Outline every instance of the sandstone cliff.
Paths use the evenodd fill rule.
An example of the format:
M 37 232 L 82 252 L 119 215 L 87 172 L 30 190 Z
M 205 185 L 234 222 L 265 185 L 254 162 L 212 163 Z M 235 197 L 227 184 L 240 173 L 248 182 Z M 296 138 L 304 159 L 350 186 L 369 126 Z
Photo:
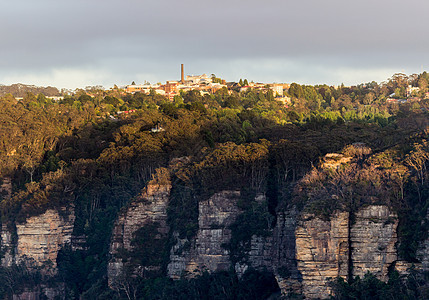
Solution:
M 328 282 L 337 277 L 348 278 L 358 276 L 362 277 L 369 271 L 381 280 L 386 281 L 388 277 L 389 268 L 395 265 L 397 258 L 395 246 L 397 242 L 397 233 L 398 219 L 395 213 L 391 212 L 386 206 L 374 205 L 363 208 L 354 214 L 353 223 L 350 214 L 346 212 L 335 212 L 327 221 L 310 214 L 304 214 L 298 217 L 292 239 L 291 234 L 292 221 L 286 222 L 284 215 L 278 219 L 283 222 L 283 228 L 276 229 L 283 234 L 276 233 L 274 244 L 280 249 L 279 253 L 280 257 L 287 258 L 289 262 L 293 261 L 293 255 L 297 265 L 295 270 L 292 262 L 282 264 L 287 268 L 292 267 L 292 271 L 298 272 L 300 276 L 292 276 L 286 280 L 280 276 L 279 284 L 282 289 L 283 294 L 287 295 L 292 292 L 302 293 L 305 297 L 312 299 L 317 298 L 330 298 L 331 292 Z M 294 250 L 286 245 L 280 238 L 284 239 L 289 236 L 289 241 L 294 238 L 295 248 L 295 254 L 290 253 Z
M 359 210 L 355 215 L 355 222 L 351 227 L 350 234 L 351 248 L 352 276 L 358 276 L 362 277 L 368 272 L 372 273 L 377 276 L 380 280 L 386 281 L 388 278 L 388 268 L 398 259 L 395 246 L 398 240 L 397 235 L 398 219 L 397 215 L 389 210 L 387 206 L 373 205 Z
M 230 254 L 227 246 L 231 238 L 231 226 L 243 212 L 239 207 L 240 191 L 221 191 L 198 204 L 198 231 L 193 239 L 180 238 L 177 232 L 170 233 L 175 243 L 170 250 L 170 259 L 166 270 L 169 277 L 177 279 L 182 276 L 192 277 L 204 271 L 213 272 L 229 270 L 233 266 L 240 277 L 250 267 L 262 271 L 269 271 L 275 275 L 284 296 L 292 294 L 300 294 L 310 299 L 331 297 L 332 292 L 328 281 L 339 276 L 346 279 L 353 276 L 362 276 L 369 271 L 383 281 L 387 280 L 389 271 L 397 262 L 400 272 L 408 266 L 398 261 L 396 252 L 398 217 L 385 206 L 373 205 L 362 208 L 351 217 L 350 213 L 337 211 L 327 221 L 311 214 L 300 213 L 293 209 L 278 213 L 276 225 L 268 237 L 252 235 L 246 261 L 232 265 Z M 169 229 L 166 222 L 170 185 L 149 185 L 142 197 L 133 203 L 118 218 L 112 237 L 111 250 L 108 272 L 110 284 L 121 274 L 125 264 L 118 255 L 122 249 L 132 250 L 132 241 L 134 233 L 143 226 L 155 222 L 160 224 L 158 230 L 159 236 L 166 236 Z
M 237 206 L 237 202 L 240 196 L 240 191 L 224 191 L 215 194 L 207 200 L 199 202 L 198 232 L 194 240 L 179 239 L 177 234 L 173 234 L 176 238 L 176 243 L 171 250 L 170 259 L 170 263 L 168 266 L 168 275 L 173 278 L 178 278 L 182 275 L 191 274 L 197 274 L 205 270 L 211 272 L 228 270 L 231 265 L 229 256 L 229 252 L 223 245 L 229 242 L 231 235 L 231 231 L 229 227 L 235 220 L 240 211 Z M 191 244 L 184 250 L 185 243 Z
M 302 276 L 302 293 L 309 298 L 313 298 L 326 296 L 330 294 L 329 288 L 326 284 L 328 278 L 334 278 L 338 276 L 346 277 L 349 269 L 349 260 L 348 256 L 349 246 L 349 214 L 345 212 L 338 212 L 333 215 L 329 221 L 325 221 L 310 215 L 303 215 L 297 225 L 295 233 L 296 241 L 296 252 L 297 268 Z
M 75 217 L 73 207 L 57 209 L 49 209 L 40 215 L 27 218 L 24 222 L 11 225 L 3 224 L 1 229 L 1 249 L 3 252 L 1 263 L 1 267 L 10 267 L 15 264 L 25 266 L 30 275 L 35 271 L 39 271 L 43 279 L 52 278 L 58 273 L 57 262 L 58 253 L 64 246 L 71 243 L 72 234 L 74 226 Z M 13 294 L 13 299 L 39 299 L 41 295 L 47 299 L 53 299 L 64 296 L 64 283 L 57 280 L 51 280 L 46 284 L 39 284 L 34 281 L 28 281 L 24 280 L 19 287 L 19 292 Z
M 48 273 L 54 274 L 58 271 L 56 268 L 58 251 L 65 245 L 71 242 L 71 239 L 75 217 L 73 209 L 69 208 L 68 210 L 64 209 L 59 210 L 50 209 L 40 215 L 28 218 L 25 222 L 16 224 L 16 233 L 5 225 L 2 226 L 2 247 L 5 252 L 2 262 L 2 266 L 10 266 L 14 263 L 24 263 L 29 266 L 42 266 L 42 271 Z
M 108 273 L 109 285 L 113 285 L 120 277 L 125 275 L 124 268 L 131 265 L 124 262 L 133 250 L 135 246 L 133 242 L 137 231 L 144 227 L 156 224 L 156 230 L 154 238 L 159 240 L 167 236 L 169 229 L 167 225 L 167 207 L 170 193 L 171 185 L 169 181 L 160 182 L 153 180 L 147 185 L 142 194 L 125 209 L 120 214 L 115 224 L 112 234 L 110 250 L 110 259 L 108 265 Z M 141 272 L 148 270 L 157 270 L 161 267 L 157 265 L 144 265 L 140 271 Z M 139 272 L 136 268 L 130 272 Z

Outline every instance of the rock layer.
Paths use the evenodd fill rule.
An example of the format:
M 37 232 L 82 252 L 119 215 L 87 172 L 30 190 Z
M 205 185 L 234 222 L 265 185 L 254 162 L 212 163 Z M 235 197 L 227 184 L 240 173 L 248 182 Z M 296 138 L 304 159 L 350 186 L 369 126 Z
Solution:
M 397 257 L 395 245 L 398 241 L 397 234 L 398 219 L 396 214 L 391 212 L 386 206 L 376 205 L 372 205 L 359 210 L 355 215 L 355 223 L 351 226 L 350 237 L 352 250 L 351 259 L 353 264 L 352 269 L 352 275 L 363 277 L 368 271 L 381 280 L 386 281 L 388 278 L 388 268 L 398 259 Z
M 165 237 L 169 230 L 167 223 L 167 208 L 171 187 L 170 182 L 162 184 L 151 183 L 145 188 L 141 196 L 131 203 L 119 216 L 115 224 L 112 235 L 110 250 L 110 259 L 108 265 L 108 277 L 110 286 L 121 275 L 124 269 L 124 263 L 119 254 L 124 251 L 132 251 L 133 247 L 132 242 L 137 231 L 146 225 L 157 223 L 157 230 L 160 236 Z
M 349 265 L 348 253 L 349 249 L 349 214 L 346 212 L 335 212 L 328 222 L 310 215 L 304 215 L 297 225 L 296 232 L 296 251 L 297 267 L 302 275 L 302 291 L 305 296 L 309 298 L 315 298 L 320 297 L 324 298 L 329 296 L 331 292 L 326 283 L 330 278 L 341 277 L 346 277 L 348 273 Z
M 46 212 L 40 215 L 27 218 L 25 222 L 16 224 L 16 241 L 13 240 L 14 233 L 5 225 L 2 226 L 2 247 L 6 252 L 2 262 L 2 266 L 10 266 L 14 263 L 24 263 L 30 266 L 43 266 L 42 271 L 46 273 L 56 274 L 56 270 L 58 253 L 60 249 L 71 241 L 75 216 L 73 210 L 67 211 L 64 209 L 60 210 L 48 209 Z
M 301 292 L 307 298 L 313 299 L 318 298 L 328 298 L 332 295 L 329 286 L 329 280 L 339 277 L 347 278 L 353 276 L 363 277 L 367 272 L 371 272 L 379 279 L 384 281 L 388 280 L 388 272 L 390 267 L 395 266 L 397 259 L 395 245 L 397 241 L 397 232 L 398 220 L 397 215 L 389 210 L 386 206 L 374 205 L 363 208 L 355 213 L 352 222 L 348 212 L 337 212 L 332 215 L 329 220 L 323 220 L 313 215 L 304 214 L 299 217 L 296 225 L 295 234 L 297 270 L 303 276 L 295 283 L 295 288 L 302 286 L 301 290 L 290 290 L 291 280 L 286 281 L 289 285 L 284 286 L 284 281 L 280 280 L 280 286 L 284 294 L 295 292 Z M 286 230 L 290 231 L 290 224 Z
M 207 200 L 199 202 L 199 213 L 198 222 L 199 228 L 195 240 L 191 241 L 184 239 L 179 239 L 176 233 L 176 245 L 172 248 L 170 256 L 170 263 L 168 266 L 168 275 L 173 278 L 178 278 L 184 274 L 197 274 L 205 270 L 211 272 L 228 270 L 231 266 L 229 251 L 223 245 L 229 243 L 231 236 L 231 231 L 229 227 L 235 220 L 241 211 L 237 206 L 237 202 L 240 196 L 240 191 L 222 191 L 214 195 Z M 187 249 L 183 249 L 186 242 L 191 244 Z
M 229 270 L 233 266 L 240 277 L 250 267 L 260 271 L 273 272 L 284 295 L 301 294 L 308 299 L 329 298 L 332 293 L 328 282 L 337 277 L 348 278 L 354 276 L 363 276 L 369 271 L 381 280 L 387 281 L 389 269 L 397 265 L 402 271 L 406 266 L 397 259 L 396 251 L 398 218 L 396 214 L 390 211 L 387 206 L 375 205 L 365 207 L 353 214 L 337 211 L 327 220 L 311 214 L 303 214 L 291 209 L 278 213 L 276 225 L 268 237 L 252 236 L 250 247 L 246 260 L 242 263 L 232 266 L 230 254 L 226 246 L 231 240 L 231 226 L 242 212 L 238 205 L 240 191 L 222 191 L 199 203 L 198 230 L 194 239 L 180 238 L 177 232 L 170 233 L 175 243 L 170 250 L 170 261 L 167 267 L 167 275 L 175 280 L 181 277 L 192 277 L 204 271 L 213 272 Z M 132 249 L 133 233 L 146 224 L 158 222 L 160 235 L 167 235 L 168 228 L 166 219 L 170 185 L 149 185 L 141 200 L 135 201 L 118 218 L 112 237 L 111 252 L 112 257 L 108 268 L 109 282 L 119 275 L 124 266 L 121 258 L 115 257 L 122 249 Z

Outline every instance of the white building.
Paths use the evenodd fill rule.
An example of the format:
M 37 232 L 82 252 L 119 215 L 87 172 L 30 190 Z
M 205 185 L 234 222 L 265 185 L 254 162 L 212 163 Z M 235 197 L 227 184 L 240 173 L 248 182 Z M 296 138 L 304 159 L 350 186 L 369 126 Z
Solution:
M 278 95 L 279 96 L 283 96 L 283 85 L 277 84 L 273 84 L 269 86 L 271 87 L 270 88 L 273 92 L 274 96 Z
M 206 83 L 208 84 L 212 82 L 211 78 L 210 78 L 205 74 L 201 74 L 203 75 L 187 75 L 186 78 L 186 83 L 191 84 L 201 84 Z

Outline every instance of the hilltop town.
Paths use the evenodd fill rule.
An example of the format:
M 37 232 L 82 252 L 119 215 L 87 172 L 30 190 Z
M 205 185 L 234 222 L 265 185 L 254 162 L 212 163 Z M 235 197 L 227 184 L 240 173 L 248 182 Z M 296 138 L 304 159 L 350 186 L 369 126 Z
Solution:
M 167 80 L 164 84 L 160 82 L 152 84 L 146 81 L 142 84 L 133 82 L 128 85 L 118 87 L 117 85 L 106 90 L 103 86 L 88 86 L 83 89 L 78 88 L 74 90 L 62 89 L 61 91 L 54 87 L 42 87 L 22 84 L 0 85 L 0 96 L 11 95 L 19 102 L 29 95 L 45 98 L 52 102 L 71 101 L 70 96 L 74 99 L 84 96 L 87 100 L 110 96 L 118 98 L 139 94 L 146 95 L 157 95 L 173 102 L 182 102 L 185 94 L 191 91 L 197 91 L 201 97 L 214 95 L 220 92 L 223 95 L 245 95 L 250 93 L 264 95 L 261 97 L 279 101 L 286 109 L 290 106 L 299 106 L 300 100 L 316 100 L 320 102 L 317 107 L 337 106 L 332 102 L 332 97 L 339 98 L 333 91 L 340 95 L 347 94 L 350 99 L 342 99 L 345 106 L 354 102 L 353 108 L 357 109 L 356 103 L 366 104 L 397 105 L 418 103 L 422 100 L 429 99 L 429 92 L 426 72 L 419 75 L 415 74 L 408 76 L 401 73 L 395 74 L 386 81 L 379 84 L 375 82 L 363 83 L 355 86 L 301 85 L 294 83 L 267 83 L 250 81 L 241 79 L 237 82 L 232 80 L 228 82 L 224 79 L 218 77 L 214 74 L 190 75 L 185 75 L 183 63 L 181 67 L 180 80 Z M 115 113 L 133 112 L 133 110 L 116 109 Z
M 173 80 L 169 80 L 164 84 L 154 84 L 146 83 L 141 85 L 133 84 L 125 86 L 124 89 L 126 93 L 133 93 L 140 92 L 148 94 L 152 91 L 157 94 L 165 96 L 171 100 L 173 100 L 175 96 L 180 96 L 180 91 L 185 92 L 193 90 L 199 91 L 202 95 L 209 94 L 213 94 L 217 91 L 224 88 L 228 89 L 230 94 L 234 91 L 243 92 L 249 89 L 260 90 L 264 92 L 271 90 L 276 98 L 276 100 L 286 102 L 291 99 L 288 97 L 284 97 L 284 91 L 289 88 L 290 84 L 282 84 L 272 83 L 268 84 L 264 83 L 247 82 L 247 80 L 239 82 L 227 82 L 221 78 L 217 78 L 214 73 L 210 77 L 206 74 L 198 75 L 184 75 L 184 68 L 182 63 L 181 72 L 181 78 L 179 81 Z

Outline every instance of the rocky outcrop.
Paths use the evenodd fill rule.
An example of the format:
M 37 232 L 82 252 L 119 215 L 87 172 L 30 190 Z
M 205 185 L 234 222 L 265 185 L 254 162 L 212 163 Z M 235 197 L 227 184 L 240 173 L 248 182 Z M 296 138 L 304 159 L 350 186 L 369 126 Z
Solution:
M 27 218 L 24 222 L 15 224 L 2 224 L 1 239 L 1 249 L 3 253 L 1 263 L 2 267 L 10 267 L 15 264 L 20 265 L 25 265 L 29 272 L 40 271 L 43 278 L 51 278 L 58 273 L 57 264 L 58 253 L 64 246 L 69 245 L 71 241 L 75 218 L 73 206 L 67 208 L 49 209 L 40 215 Z M 40 299 L 41 296 L 46 299 L 63 298 L 65 286 L 63 282 L 54 279 L 49 281 L 49 285 L 43 284 L 38 284 L 24 281 L 20 288 L 20 292 L 12 295 L 12 299 Z
M 235 220 L 241 211 L 237 206 L 237 202 L 240 196 L 240 191 L 222 191 L 214 195 L 207 200 L 199 202 L 199 213 L 198 222 L 199 228 L 195 240 L 189 241 L 185 239 L 179 239 L 176 233 L 176 244 L 172 249 L 170 255 L 170 262 L 168 266 L 168 276 L 172 278 L 178 278 L 185 274 L 197 274 L 205 270 L 211 272 L 228 270 L 231 266 L 229 251 L 223 246 L 231 240 L 231 230 L 229 227 Z M 186 243 L 189 247 L 184 247 Z
M 359 210 L 355 215 L 355 223 L 351 226 L 350 235 L 351 245 L 352 277 L 358 276 L 363 277 L 368 271 L 381 280 L 387 281 L 388 277 L 388 268 L 398 259 L 397 257 L 395 245 L 398 241 L 397 234 L 398 219 L 397 215 L 389 210 L 387 206 L 377 205 L 372 205 Z
M 157 238 L 164 238 L 167 236 L 169 229 L 167 225 L 167 208 L 171 187 L 170 181 L 160 183 L 155 180 L 150 182 L 141 195 L 134 200 L 119 216 L 115 224 L 112 235 L 110 249 L 110 259 L 108 265 L 108 273 L 109 285 L 112 285 L 123 273 L 125 265 L 122 255 L 131 252 L 134 248 L 133 241 L 138 230 L 148 225 L 156 224 Z M 159 268 L 159 266 L 143 266 L 146 268 Z
M 328 221 L 317 218 L 312 215 L 303 215 L 299 221 L 295 232 L 296 238 L 296 253 L 297 267 L 302 275 L 302 293 L 309 298 L 327 298 L 331 292 L 326 282 L 331 278 L 342 277 L 346 277 L 348 273 L 349 265 L 348 253 L 349 249 L 349 214 L 346 212 L 335 212 Z
M 198 270 L 206 269 L 210 272 L 221 271 L 228 270 L 231 265 L 229 257 L 229 251 L 225 249 L 222 245 L 227 244 L 231 238 L 231 230 L 229 227 L 233 223 L 241 210 L 236 206 L 241 193 L 234 191 L 224 191 L 216 194 L 207 200 L 199 202 L 199 229 L 197 234 L 195 251 L 196 257 L 193 259 Z
M 355 213 L 352 219 L 348 212 L 335 212 L 327 221 L 310 214 L 303 214 L 294 220 L 293 216 L 285 214 L 279 216 L 280 223 L 274 233 L 274 243 L 277 248 L 278 266 L 276 275 L 283 294 L 297 293 L 302 294 L 307 298 L 313 299 L 320 298 L 329 298 L 332 292 L 329 286 L 329 281 L 337 277 L 348 278 L 358 276 L 362 277 L 369 271 L 381 280 L 386 281 L 388 277 L 389 268 L 396 265 L 397 257 L 396 250 L 398 218 L 396 214 L 390 211 L 386 206 L 378 205 L 373 205 L 363 208 Z M 292 261 L 296 258 L 296 268 Z M 296 247 L 288 246 L 287 241 Z M 397 266 L 402 267 L 403 265 L 400 261 Z
M 398 260 L 396 252 L 398 218 L 387 206 L 373 205 L 365 207 L 352 215 L 348 212 L 335 211 L 328 219 L 323 219 L 312 214 L 300 213 L 294 208 L 278 213 L 275 227 L 268 236 L 252 236 L 245 260 L 232 266 L 230 254 L 227 246 L 232 237 L 231 226 L 243 212 L 239 207 L 240 191 L 221 191 L 206 200 L 200 201 L 198 205 L 198 229 L 194 239 L 181 238 L 177 232 L 171 232 L 175 244 L 170 249 L 170 260 L 167 266 L 167 275 L 171 278 L 192 277 L 204 271 L 213 272 L 229 270 L 233 266 L 240 277 L 250 267 L 261 271 L 266 270 L 272 272 L 275 276 L 284 296 L 301 293 L 307 299 L 328 298 L 333 295 L 329 284 L 330 280 L 340 276 L 346 279 L 357 276 L 363 276 L 369 271 L 381 280 L 386 281 L 390 270 L 397 265 L 398 270 L 406 269 L 406 264 Z M 111 248 L 111 257 L 108 268 L 109 284 L 119 277 L 125 265 L 120 255 L 122 250 L 132 250 L 134 233 L 141 228 L 157 221 L 159 237 L 166 236 L 169 229 L 167 225 L 167 208 L 171 185 L 149 185 L 144 194 L 121 213 L 116 223 L 112 237 Z
M 56 270 L 57 262 L 57 256 L 60 249 L 71 241 L 75 216 L 73 209 L 59 209 L 61 210 L 48 209 L 46 212 L 40 215 L 27 218 L 25 222 L 16 224 L 16 232 L 4 225 L 2 227 L 2 248 L 6 251 L 2 261 L 2 266 L 10 266 L 14 263 L 24 263 L 29 266 L 42 267 L 41 271 L 47 274 L 54 274 L 58 271 Z
M 67 214 L 69 215 L 60 214 L 57 210 L 49 209 L 44 214 L 28 218 L 24 224 L 16 224 L 17 235 L 18 237 L 17 241 L 16 254 L 17 261 L 33 260 L 37 266 L 48 265 L 54 270 L 56 269 L 56 259 L 59 251 L 65 244 L 70 243 L 73 230 L 74 218 L 74 214 Z

